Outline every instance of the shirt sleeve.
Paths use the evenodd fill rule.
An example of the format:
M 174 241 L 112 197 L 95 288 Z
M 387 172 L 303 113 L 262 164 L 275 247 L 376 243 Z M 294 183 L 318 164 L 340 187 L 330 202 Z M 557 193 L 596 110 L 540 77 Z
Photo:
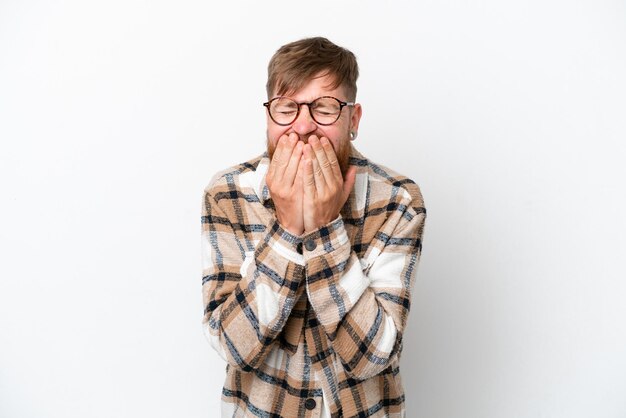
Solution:
M 394 209 L 377 232 L 363 264 L 352 249 L 341 215 L 334 221 L 304 237 L 307 294 L 316 316 L 323 328 L 334 351 L 338 355 L 348 374 L 359 379 L 365 379 L 378 374 L 397 360 L 402 347 L 402 338 L 410 307 L 410 295 L 421 252 L 421 244 L 426 215 L 422 202 L 415 202 L 416 206 L 408 204 L 394 204 Z M 369 266 L 368 259 L 374 259 Z
M 267 227 L 265 236 L 255 247 L 245 239 L 244 230 L 253 226 L 231 220 L 212 195 L 205 190 L 202 208 L 202 257 L 203 267 L 202 290 L 204 309 L 203 327 L 205 335 L 212 346 L 228 363 L 247 371 L 258 368 L 273 346 L 303 289 L 300 283 L 304 275 L 304 258 L 297 251 L 296 245 L 299 238 L 282 228 L 276 220 Z

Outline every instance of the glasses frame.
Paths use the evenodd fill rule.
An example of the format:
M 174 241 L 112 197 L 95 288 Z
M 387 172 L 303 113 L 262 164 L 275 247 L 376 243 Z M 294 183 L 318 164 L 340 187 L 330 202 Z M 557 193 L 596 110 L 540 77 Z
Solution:
M 263 103 L 263 106 L 267 108 L 268 114 L 273 122 L 281 126 L 288 126 L 293 124 L 297 119 L 299 115 L 302 105 L 306 105 L 309 109 L 309 113 L 316 124 L 324 126 L 328 126 L 333 124 L 337 122 L 341 116 L 342 110 L 346 106 L 350 107 L 356 104 L 353 102 L 346 102 L 332 96 L 321 96 L 317 98 L 310 102 L 297 102 L 292 98 L 285 96 L 278 96 L 273 98 L 267 102 Z M 329 123 L 321 123 L 316 120 L 313 112 L 311 106 L 314 102 L 323 98 L 330 98 L 336 100 L 339 104 L 340 108 L 336 118 L 333 122 Z M 287 123 L 280 123 L 275 120 L 270 110 L 271 103 L 279 99 L 288 99 L 292 101 L 297 104 L 297 111 L 295 116 L 291 122 Z

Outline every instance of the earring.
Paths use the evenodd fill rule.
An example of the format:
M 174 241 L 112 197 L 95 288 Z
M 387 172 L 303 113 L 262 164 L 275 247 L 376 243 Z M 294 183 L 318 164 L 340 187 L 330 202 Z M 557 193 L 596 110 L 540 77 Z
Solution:
M 350 131 L 350 136 L 351 140 L 354 140 L 356 138 L 357 134 L 355 131 Z

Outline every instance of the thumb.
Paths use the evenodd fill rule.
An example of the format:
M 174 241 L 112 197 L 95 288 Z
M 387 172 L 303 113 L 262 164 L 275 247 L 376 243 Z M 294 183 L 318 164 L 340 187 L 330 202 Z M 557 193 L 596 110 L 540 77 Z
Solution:
M 355 182 L 357 169 L 356 166 L 350 166 L 347 171 L 345 177 L 343 185 L 343 203 L 347 200 L 353 188 Z

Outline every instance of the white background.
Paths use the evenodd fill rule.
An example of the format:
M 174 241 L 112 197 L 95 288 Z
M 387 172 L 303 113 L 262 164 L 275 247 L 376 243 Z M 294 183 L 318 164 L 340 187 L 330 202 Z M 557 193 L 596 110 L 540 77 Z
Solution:
M 366 2 L 362 1 L 270 2 L 149 1 L 0 1 L 0 411 L 0 417 L 217 417 L 225 364 L 202 337 L 200 214 L 202 190 L 214 172 L 262 153 L 265 143 L 264 91 L 267 61 L 280 45 L 307 36 L 322 35 L 356 52 L 361 69 L 358 99 L 365 109 L 356 147 L 369 158 L 415 179 L 424 193 L 428 217 L 402 362 L 409 418 L 617 418 L 626 416 L 626 292 L 624 194 L 626 139 L 626 4 L 622 1 L 583 0 Z

